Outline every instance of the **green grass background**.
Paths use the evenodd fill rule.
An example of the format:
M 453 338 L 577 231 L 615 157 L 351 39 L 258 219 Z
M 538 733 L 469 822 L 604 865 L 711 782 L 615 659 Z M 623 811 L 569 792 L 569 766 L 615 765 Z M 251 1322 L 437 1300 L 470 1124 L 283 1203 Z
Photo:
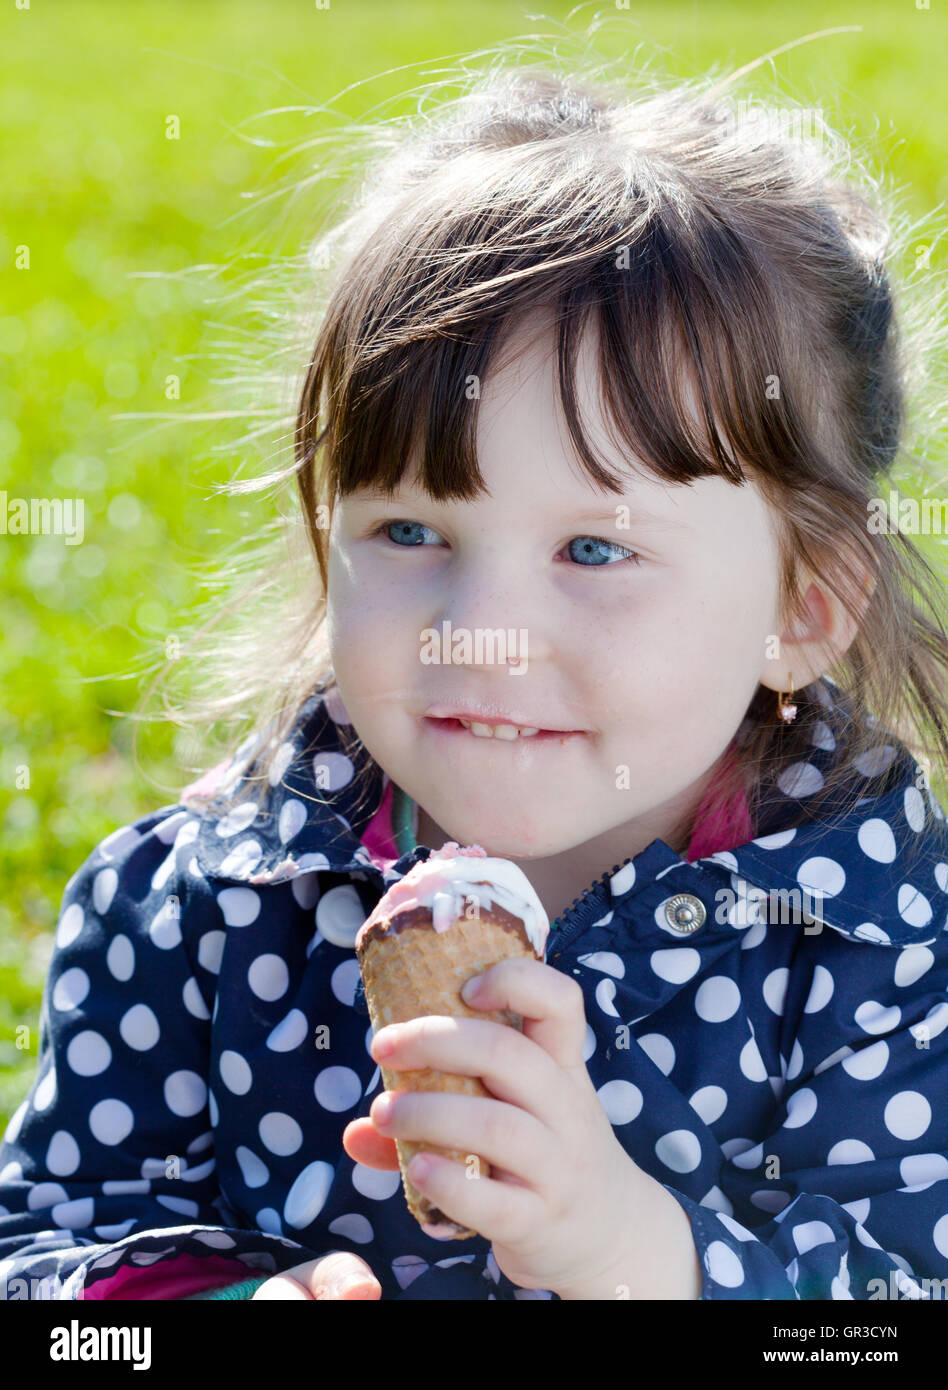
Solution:
M 35 0 L 24 10 L 7 1 L 0 16 L 0 167 L 0 489 L 18 497 L 84 496 L 86 541 L 67 548 L 60 537 L 0 537 L 0 885 L 0 1129 L 25 1093 L 35 1068 L 39 1004 L 63 887 L 99 839 L 142 813 L 172 801 L 183 782 L 181 746 L 166 725 L 143 730 L 141 767 L 132 758 L 132 724 L 108 712 L 133 710 L 140 691 L 133 670 L 162 652 L 180 614 L 200 598 L 196 567 L 274 514 L 266 501 L 211 495 L 235 470 L 226 424 L 157 426 L 116 421 L 118 413 L 168 410 L 163 388 L 169 372 L 182 379 L 181 412 L 215 408 L 214 367 L 207 355 L 227 306 L 209 311 L 191 277 L 149 278 L 140 272 L 178 272 L 197 264 L 228 265 L 243 243 L 234 218 L 245 190 L 268 186 L 275 152 L 238 136 L 238 128 L 268 107 L 334 101 L 334 110 L 355 119 L 413 86 L 441 60 L 527 33 L 578 34 L 599 12 L 607 21 L 595 51 L 691 76 L 717 64 L 733 68 L 807 33 L 845 24 L 862 28 L 805 45 L 774 60 L 782 89 L 875 144 L 879 159 L 920 217 L 945 198 L 944 6 L 897 3 L 760 5 L 742 0 L 583 5 L 569 21 L 570 7 L 547 0 L 541 7 L 494 0 L 332 0 L 328 10 L 302 0 L 135 0 Z M 324 125 L 287 112 L 266 133 L 295 140 Z M 263 255 L 295 253 L 279 217 L 254 246 Z M 770 89 L 767 64 L 742 94 Z M 167 115 L 180 117 L 181 139 L 165 138 Z M 30 269 L 16 268 L 17 247 L 29 246 Z M 29 768 L 29 786 L 17 786 L 17 768 Z

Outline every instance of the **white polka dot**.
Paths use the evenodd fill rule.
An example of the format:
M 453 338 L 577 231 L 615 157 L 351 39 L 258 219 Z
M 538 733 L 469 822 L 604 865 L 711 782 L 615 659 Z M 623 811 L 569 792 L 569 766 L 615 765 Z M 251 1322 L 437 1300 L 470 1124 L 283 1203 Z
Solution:
M 788 1129 L 800 1128 L 811 1120 L 817 1109 L 817 1096 L 811 1088 L 804 1088 L 791 1094 L 787 1100 L 787 1116 L 782 1127 Z
M 835 860 L 825 856 L 814 856 L 804 861 L 797 870 L 797 880 L 802 887 L 829 897 L 836 896 L 845 885 L 846 877 L 844 870 Z
M 244 887 L 231 887 L 217 893 L 217 901 L 227 926 L 242 927 L 252 924 L 259 916 L 261 905 L 259 894 L 252 889 Z
M 889 1049 L 886 1041 L 880 1041 L 847 1056 L 841 1061 L 842 1068 L 848 1075 L 858 1080 L 873 1080 L 884 1071 L 889 1059 Z
M 267 1048 L 277 1052 L 286 1052 L 296 1049 L 305 1039 L 308 1032 L 308 1022 L 301 1010 L 294 1008 L 272 1030 L 267 1039 Z
M 884 945 L 890 945 L 891 942 L 888 934 L 875 924 L 870 922 L 866 922 L 857 926 L 853 931 L 853 935 L 860 939 L 870 940 L 878 942 Z
M 849 1164 L 873 1161 L 874 1157 L 873 1151 L 863 1141 L 856 1139 L 844 1139 L 833 1145 L 828 1154 L 827 1159 L 827 1164 Z
M 931 1121 L 931 1107 L 924 1095 L 917 1091 L 906 1090 L 893 1095 L 885 1106 L 883 1119 L 887 1128 L 897 1139 L 914 1140 L 918 1138 L 929 1128 Z
M 313 769 L 316 787 L 320 790 L 334 792 L 347 785 L 354 777 L 354 767 L 350 758 L 343 754 L 335 752 L 323 752 L 315 755 L 313 759 Z
M 275 787 L 283 778 L 295 755 L 295 745 L 291 742 L 284 742 L 279 747 L 272 760 L 268 773 L 268 779 L 271 787 Z
M 933 952 L 926 946 L 907 946 L 900 951 L 895 963 L 894 981 L 897 986 L 904 988 L 912 985 L 932 968 L 935 958 Z
M 741 998 L 739 989 L 735 982 L 727 976 L 719 975 L 705 980 L 698 988 L 695 999 L 695 1010 L 699 1017 L 706 1022 L 722 1022 L 732 1017 L 740 1006 Z
M 154 945 L 160 949 L 167 950 L 177 946 L 182 940 L 180 924 L 180 906 L 177 898 L 172 896 L 166 899 L 149 926 L 149 935 Z
M 289 988 L 289 970 L 283 958 L 273 953 L 266 953 L 257 957 L 251 964 L 248 970 L 248 982 L 252 991 L 258 998 L 270 1002 L 280 998 Z
M 830 1226 L 823 1221 L 813 1220 L 793 1226 L 792 1231 L 793 1240 L 800 1255 L 804 1254 L 818 1245 L 826 1243 L 835 1243 L 837 1238 Z
M 362 1096 L 362 1083 L 357 1072 L 347 1066 L 330 1066 L 320 1071 L 315 1079 L 314 1090 L 316 1100 L 326 1110 L 337 1113 L 350 1109 L 360 1101 Z
M 236 1156 L 245 1186 L 251 1189 L 255 1189 L 264 1185 L 269 1179 L 269 1171 L 266 1165 L 246 1146 L 241 1145 L 236 1148 Z
M 613 1002 L 616 994 L 616 985 L 614 980 L 610 977 L 601 980 L 597 983 L 595 991 L 595 1001 L 600 1011 L 610 1017 L 618 1018 L 619 1014 Z
M 763 998 L 771 1012 L 780 1017 L 782 1016 L 787 986 L 789 978 L 789 971 L 787 967 L 778 967 L 767 974 L 763 982 L 762 989 Z
M 109 860 L 117 858 L 129 851 L 141 840 L 141 833 L 128 825 L 113 832 L 100 843 L 97 851 L 102 858 Z
M 260 1120 L 259 1130 L 261 1141 L 270 1152 L 283 1157 L 296 1152 L 302 1144 L 303 1134 L 299 1125 L 291 1116 L 281 1112 L 269 1112 Z
M 28 1096 L 20 1104 L 14 1112 L 8 1123 L 3 1137 L 5 1143 L 12 1145 L 17 1139 L 25 1116 L 30 1104 Z
M 208 1098 L 208 1107 L 210 1120 L 213 1127 L 216 1128 L 219 1121 L 219 1110 L 217 1101 L 213 1091 L 209 1089 Z
M 92 1030 L 84 1030 L 73 1037 L 66 1050 L 67 1064 L 74 1073 L 81 1076 L 91 1076 L 100 1074 L 109 1066 L 112 1056 L 111 1048 L 105 1038 L 100 1034 Z
M 84 970 L 75 967 L 65 971 L 58 979 L 52 993 L 52 1006 L 59 1011 L 67 1011 L 78 1007 L 87 996 L 90 986 L 88 975 Z
M 757 1043 L 754 1037 L 751 1037 L 743 1047 L 739 1055 L 739 1064 L 742 1074 L 749 1080 L 753 1082 L 763 1082 L 767 1080 L 767 1071 Z
M 700 967 L 701 959 L 699 952 L 693 948 L 680 947 L 654 950 L 650 955 L 649 962 L 652 971 L 660 978 L 670 983 L 684 983 L 695 975 Z
M 40 1112 L 45 1111 L 52 1102 L 56 1094 L 56 1077 L 54 1068 L 51 1064 L 50 1068 L 39 1082 L 36 1088 L 33 1099 L 33 1108 Z
M 244 802 L 232 808 L 227 814 L 220 818 L 215 827 L 216 833 L 220 838 L 228 838 L 245 830 L 255 819 L 260 808 L 253 802 Z
M 734 1251 L 724 1241 L 711 1241 L 707 1247 L 706 1258 L 710 1277 L 722 1287 L 733 1288 L 741 1286 L 744 1281 L 744 1273 L 740 1260 Z
M 895 838 L 889 824 L 880 818 L 875 818 L 867 821 L 861 825 L 857 834 L 857 841 L 864 854 L 873 860 L 882 863 L 891 863 L 895 860 L 897 853 Z
M 782 792 L 788 797 L 799 798 L 809 796 L 820 790 L 825 782 L 818 768 L 809 763 L 796 763 L 783 771 L 777 778 L 777 784 Z
M 95 1139 L 103 1145 L 113 1146 L 123 1141 L 133 1129 L 134 1123 L 133 1113 L 129 1106 L 122 1101 L 114 1098 L 109 1098 L 101 1101 L 92 1107 L 89 1116 L 89 1128 Z
M 308 816 L 307 806 L 299 799 L 289 799 L 283 805 L 279 814 L 278 832 L 281 843 L 285 844 L 292 840 L 300 831 L 306 823 Z
M 934 867 L 934 877 L 939 888 L 943 893 L 948 893 L 948 863 L 941 862 Z
M 207 1086 L 202 1077 L 196 1072 L 188 1070 L 179 1070 L 169 1075 L 164 1084 L 164 1098 L 168 1108 L 177 1116 L 188 1117 L 198 1114 L 204 1107 L 207 1101 Z
M 198 959 L 200 964 L 211 973 L 218 974 L 220 970 L 223 952 L 226 940 L 226 934 L 219 930 L 212 930 L 203 934 L 198 944 Z
M 638 1045 L 663 1074 L 669 1075 L 674 1066 L 676 1056 L 674 1046 L 666 1036 L 656 1033 L 652 1033 L 638 1037 Z
M 84 913 L 82 907 L 77 903 L 72 903 L 62 914 L 56 931 L 55 940 L 58 949 L 65 949 L 69 947 L 81 932 L 84 922 Z
M 643 1095 L 638 1086 L 622 1079 L 615 1079 L 606 1083 L 597 1090 L 597 1095 L 610 1122 L 613 1126 L 626 1124 L 637 1118 L 643 1106 Z
M 833 751 L 836 747 L 836 741 L 830 728 L 824 721 L 818 721 L 813 727 L 810 740 L 812 745 L 824 751 Z
M 792 842 L 797 833 L 795 827 L 787 830 L 758 838 L 753 841 L 755 845 L 768 850 L 780 849 Z
M 817 1012 L 824 1008 L 832 997 L 835 986 L 833 976 L 825 966 L 818 964 L 814 969 L 812 982 L 807 1001 L 804 1008 L 804 1012 L 810 1014 Z
M 219 1065 L 221 1077 L 228 1089 L 235 1095 L 244 1095 L 250 1090 L 252 1083 L 252 1074 L 250 1066 L 241 1054 L 232 1050 L 225 1050 L 220 1054 Z
M 69 1131 L 59 1130 L 52 1135 L 46 1154 L 46 1167 L 49 1172 L 57 1176 L 68 1176 L 74 1173 L 79 1166 L 80 1160 L 80 1151 L 75 1139 Z
M 182 999 L 189 1014 L 198 1019 L 207 1020 L 210 1016 L 197 982 L 193 977 L 189 977 L 182 990 Z
M 718 1211 L 717 1218 L 726 1228 L 731 1233 L 739 1240 L 745 1242 L 757 1239 L 752 1232 L 738 1222 L 728 1213 Z
M 333 1166 L 326 1161 L 316 1160 L 305 1167 L 294 1181 L 286 1197 L 283 1216 L 286 1223 L 296 1229 L 304 1229 L 315 1221 L 324 1205 L 334 1176 Z
M 148 1005 L 139 1004 L 131 1007 L 123 1016 L 119 1024 L 119 1033 L 127 1045 L 138 1051 L 147 1051 L 156 1045 L 160 1036 L 160 1027 L 156 1015 Z
M 387 1200 L 395 1194 L 401 1186 L 400 1170 L 385 1170 L 373 1169 L 360 1164 L 354 1164 L 352 1172 L 352 1185 L 358 1193 L 370 1200 L 380 1201 Z
M 943 1257 L 948 1258 L 948 1214 L 940 1217 L 935 1224 L 932 1237 L 933 1243 L 938 1251 Z
M 125 934 L 118 934 L 111 942 L 107 952 L 106 959 L 107 966 L 114 979 L 126 983 L 133 975 L 135 966 L 135 958 L 134 949 L 130 940 Z
M 931 905 L 927 897 L 909 883 L 905 882 L 900 885 L 898 892 L 898 909 L 901 916 L 911 927 L 926 927 L 931 921 L 933 915 Z
M 763 1158 L 763 1144 L 759 1143 L 741 1151 L 736 1151 L 731 1154 L 731 1162 L 737 1167 L 748 1170 L 759 1166 Z M 741 1141 L 731 1141 L 732 1143 L 749 1141 Z
M 612 897 L 620 897 L 627 893 L 634 885 L 636 878 L 636 870 L 634 862 L 630 862 L 610 877 L 610 892 Z
M 291 880 L 291 892 L 298 905 L 305 910 L 309 910 L 313 908 L 319 897 L 319 887 L 318 876 L 314 873 L 300 873 Z
M 713 1124 L 723 1113 L 727 1105 L 728 1099 L 727 1094 L 722 1087 L 715 1085 L 708 1085 L 698 1089 L 690 1098 L 689 1104 L 707 1125 Z
M 885 772 L 895 756 L 895 748 L 890 745 L 872 747 L 854 759 L 852 765 L 866 777 L 873 777 L 878 776 Z
M 109 867 L 101 870 L 97 873 L 93 882 L 92 895 L 94 910 L 100 915 L 106 914 L 111 906 L 118 883 L 118 874 L 114 868 Z
M 887 1032 L 897 1027 L 901 1019 L 901 1009 L 897 1006 L 886 1006 L 874 1000 L 867 1000 L 857 1007 L 854 1015 L 855 1021 L 862 1030 L 871 1034 L 879 1034 Z
M 332 945 L 347 949 L 354 949 L 356 933 L 368 916 L 354 887 L 347 883 L 330 889 L 321 896 L 316 909 L 316 925 L 324 939 Z
M 264 1208 L 257 1212 L 254 1219 L 257 1227 L 263 1232 L 275 1235 L 280 1235 L 282 1228 L 279 1213 L 272 1208 Z
M 918 832 L 923 829 L 926 818 L 926 803 L 921 793 L 917 787 L 911 786 L 904 791 L 904 810 L 907 822 L 913 831 Z
M 621 980 L 625 977 L 626 971 L 625 963 L 617 953 L 609 951 L 598 951 L 580 955 L 578 959 L 579 964 L 593 970 L 599 971 Z
M 94 1200 L 90 1197 L 69 1200 L 63 1203 L 56 1204 L 52 1209 L 51 1214 L 57 1225 L 67 1230 L 88 1228 L 94 1222 Z
M 352 1241 L 359 1244 L 368 1245 L 375 1239 L 375 1234 L 372 1226 L 365 1216 L 358 1213 L 346 1213 L 329 1222 L 328 1229 L 330 1233 Z
M 248 879 L 258 865 L 263 854 L 262 848 L 258 841 L 251 839 L 239 843 L 234 848 L 224 859 L 220 866 L 220 876 L 238 879 Z
M 691 1130 L 679 1129 L 663 1134 L 655 1144 L 655 1152 L 660 1161 L 667 1167 L 677 1173 L 690 1172 L 697 1168 L 701 1160 L 701 1149 L 699 1140 Z
M 941 1153 L 907 1155 L 900 1163 L 900 1175 L 904 1185 L 914 1187 L 918 1190 L 948 1178 L 948 1159 Z

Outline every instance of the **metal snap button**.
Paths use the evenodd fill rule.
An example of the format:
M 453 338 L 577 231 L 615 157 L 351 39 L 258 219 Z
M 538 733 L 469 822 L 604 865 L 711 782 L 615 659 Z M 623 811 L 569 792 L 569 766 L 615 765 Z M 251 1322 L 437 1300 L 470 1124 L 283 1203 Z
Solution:
M 667 900 L 664 906 L 666 920 L 673 929 L 682 933 L 691 933 L 699 929 L 706 919 L 706 909 L 704 903 L 693 894 L 679 894 Z

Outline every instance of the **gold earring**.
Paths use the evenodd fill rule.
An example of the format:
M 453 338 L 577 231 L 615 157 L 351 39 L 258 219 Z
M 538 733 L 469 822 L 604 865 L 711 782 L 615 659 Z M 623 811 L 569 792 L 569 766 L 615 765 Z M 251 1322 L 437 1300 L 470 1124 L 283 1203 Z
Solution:
M 797 712 L 797 705 L 792 703 L 785 703 L 784 698 L 782 693 L 778 693 L 778 716 L 789 724 L 796 718 Z M 789 674 L 790 688 L 788 700 L 792 700 L 794 689 L 792 681 L 792 670 Z

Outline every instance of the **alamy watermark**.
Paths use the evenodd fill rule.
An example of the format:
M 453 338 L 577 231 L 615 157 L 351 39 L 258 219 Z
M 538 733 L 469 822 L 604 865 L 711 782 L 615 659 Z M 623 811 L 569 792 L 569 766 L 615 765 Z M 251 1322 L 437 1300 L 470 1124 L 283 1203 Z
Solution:
M 420 659 L 423 664 L 506 665 L 510 675 L 521 675 L 526 673 L 528 661 L 528 638 L 526 629 L 452 628 L 450 620 L 446 620 L 440 629 L 428 627 L 420 632 Z
M 84 536 L 84 498 L 9 498 L 6 491 L 0 491 L 0 535 L 62 535 L 67 545 L 81 544 Z

